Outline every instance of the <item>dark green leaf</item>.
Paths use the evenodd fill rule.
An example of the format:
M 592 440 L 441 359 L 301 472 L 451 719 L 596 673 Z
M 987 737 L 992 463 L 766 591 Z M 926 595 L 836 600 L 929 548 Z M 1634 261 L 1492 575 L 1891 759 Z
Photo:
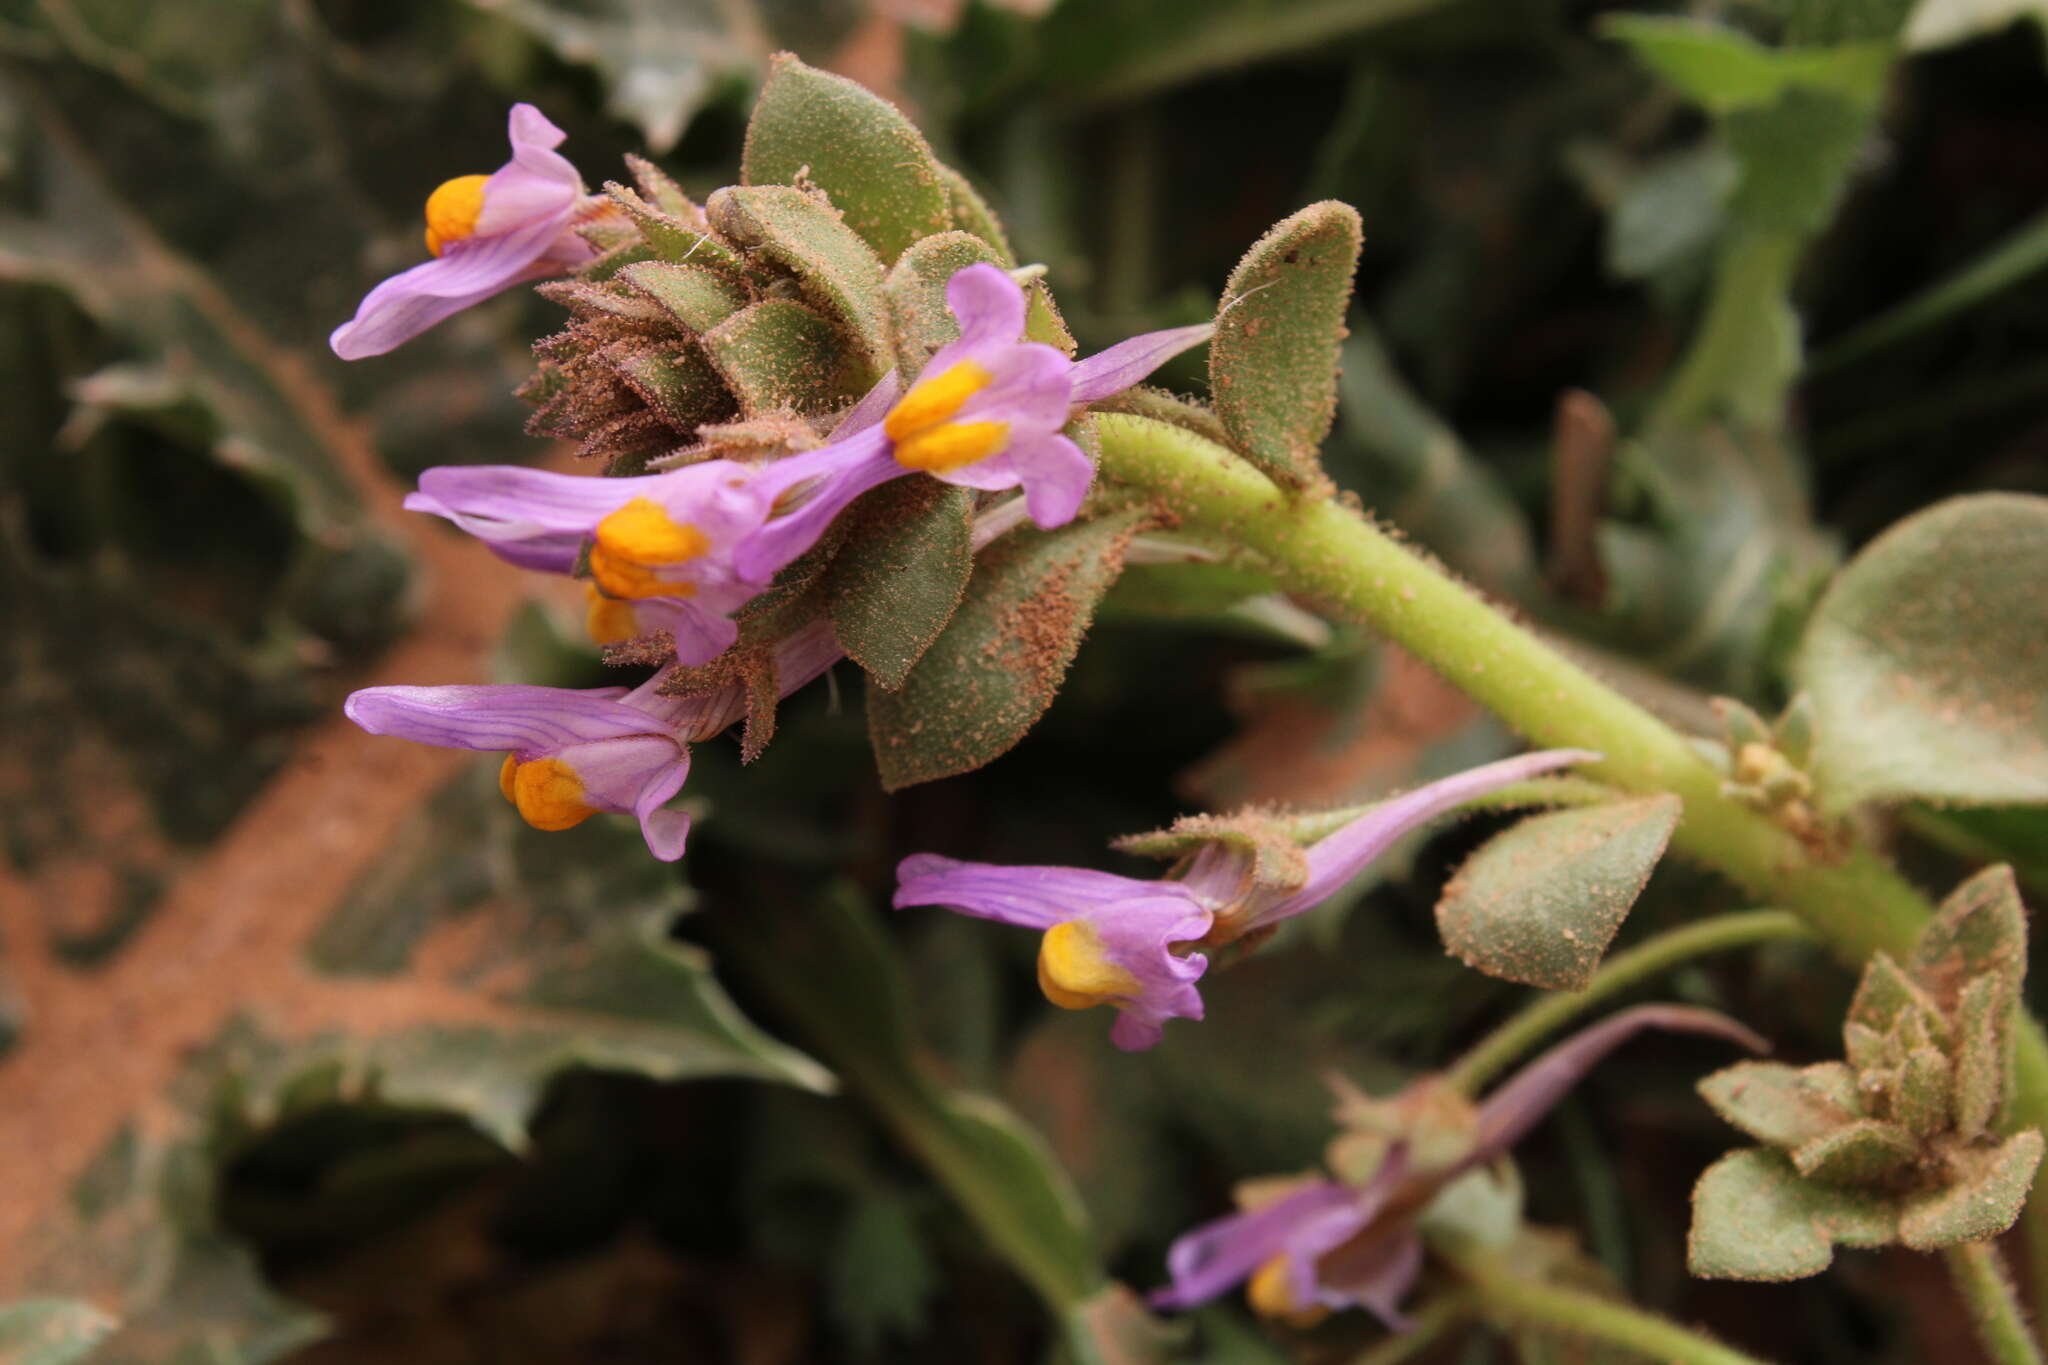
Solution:
M 1662 855 L 1683 809 L 1678 797 L 1666 795 L 1622 803 L 1556 811 L 1530 817 L 1491 839 L 1468 859 L 1446 887 L 1435 913 L 1447 949 L 1472 967 L 1506 979 L 1553 989 L 1583 989 Z
M 873 383 L 891 365 L 881 294 L 883 266 L 869 247 L 843 222 L 835 210 L 810 194 L 789 187 L 769 185 L 751 188 L 725 188 L 713 194 L 706 207 L 712 222 L 737 244 L 793 273 L 808 302 L 837 320 L 860 349 L 846 357 L 862 377 L 861 388 Z M 850 351 L 842 337 L 838 348 Z
M 682 327 L 693 334 L 708 331 L 742 308 L 747 302 L 745 291 L 725 274 L 703 265 L 648 261 L 626 266 L 619 274 L 619 278 L 661 306 Z
M 915 476 L 894 481 L 865 495 L 847 514 L 850 539 L 829 567 L 825 586 L 834 629 L 843 648 L 883 690 L 896 691 L 947 625 L 965 593 L 975 562 L 971 543 L 973 493 L 932 478 Z
M 955 272 L 975 263 L 1002 264 L 998 250 L 983 239 L 959 230 L 926 237 L 906 250 L 888 272 L 882 288 L 897 371 L 907 384 L 920 374 L 934 352 L 959 337 L 959 325 L 946 304 L 946 286 Z
M 954 226 L 951 190 L 921 132 L 890 104 L 847 78 L 814 69 L 786 52 L 775 56 L 748 128 L 742 163 L 742 183 L 751 186 L 814 185 L 824 190 L 852 228 L 887 262 L 893 262 L 917 240 Z
M 1210 345 L 1209 368 L 1216 411 L 1237 448 L 1279 483 L 1303 490 L 1323 481 L 1318 451 L 1335 418 L 1339 349 L 1363 236 L 1357 211 L 1333 200 L 1310 206 L 1283 220 L 1256 242 L 1230 276 L 1217 317 L 1217 331 Z
M 762 416 L 788 410 L 811 414 L 833 411 L 859 394 L 868 374 L 846 347 L 843 334 L 819 313 L 791 299 L 769 299 L 748 306 L 702 336 L 704 349 L 747 416 Z
M 1009 535 L 981 555 L 959 611 L 898 691 L 873 693 L 869 700 L 870 732 L 884 786 L 890 790 L 979 768 L 1012 748 L 1050 705 L 1098 605 L 1120 571 L 1125 548 L 1149 513 L 1126 511 L 1048 531 L 1027 530 Z

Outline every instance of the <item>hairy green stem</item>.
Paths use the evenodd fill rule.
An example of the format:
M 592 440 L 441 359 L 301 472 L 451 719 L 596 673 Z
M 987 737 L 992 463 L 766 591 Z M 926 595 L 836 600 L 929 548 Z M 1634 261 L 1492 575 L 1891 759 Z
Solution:
M 1797 916 L 1777 910 L 1760 910 L 1719 915 L 1666 932 L 1606 960 L 1582 991 L 1547 994 L 1522 1009 L 1493 1031 L 1444 1074 L 1447 1082 L 1468 1096 L 1476 1095 L 1501 1071 L 1586 1010 L 1682 962 L 1699 955 L 1776 940 L 1813 938 L 1813 931 Z
M 1536 1326 L 1578 1340 L 1619 1347 L 1669 1365 L 1762 1365 L 1758 1358 L 1736 1351 L 1664 1318 L 1586 1292 L 1523 1277 L 1511 1271 L 1495 1254 L 1469 1248 L 1454 1252 L 1449 1259 L 1474 1290 L 1480 1314 L 1499 1321 Z
M 1282 588 L 1320 603 L 1339 616 L 1368 623 L 1413 652 L 1536 744 L 1595 749 L 1605 756 L 1584 774 L 1636 792 L 1675 792 L 1686 808 L 1672 845 L 1681 852 L 1721 871 L 1760 899 L 1790 909 L 1813 927 L 1840 960 L 1857 967 L 1878 949 L 1904 957 L 1933 912 L 1930 902 L 1869 849 L 1859 845 L 1840 855 L 1817 855 L 1762 814 L 1721 793 L 1721 776 L 1679 733 L 1551 648 L 1461 583 L 1340 501 L 1295 499 L 1234 453 L 1188 430 L 1145 418 L 1100 413 L 1094 419 L 1105 476 L 1162 503 L 1194 530 L 1222 533 L 1276 577 Z M 2014 1121 L 2048 1128 L 2048 1038 L 2031 1018 L 2019 1034 Z M 2036 1275 L 2048 1277 L 2048 1173 L 2043 1173 L 2026 1216 Z
M 2011 1283 L 1999 1261 L 1995 1242 L 1964 1243 L 1946 1249 L 1944 1255 L 1957 1288 L 1968 1305 L 1982 1345 L 1995 1365 L 2043 1365 L 2043 1357 L 2025 1319 Z

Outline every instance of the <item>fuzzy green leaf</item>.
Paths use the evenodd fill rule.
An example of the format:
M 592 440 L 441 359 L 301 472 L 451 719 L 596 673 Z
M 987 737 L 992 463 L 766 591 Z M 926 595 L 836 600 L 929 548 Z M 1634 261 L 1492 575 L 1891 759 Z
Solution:
M 1834 580 L 1808 624 L 1798 663 L 1799 678 L 1812 695 L 1816 726 L 1815 774 L 1821 798 L 1832 811 L 1866 800 L 1918 796 L 1967 804 L 2048 803 L 2048 648 L 2048 596 L 2037 590 L 2048 574 L 2048 497 L 1984 494 L 1952 499 L 1900 522 L 1863 550 Z
M 1956 1038 L 1954 1054 L 1955 1102 L 1954 1123 L 1959 1134 L 1967 1139 L 1981 1136 L 1999 1121 L 2010 1089 L 2015 1039 L 2010 1023 L 2014 1005 L 1994 978 L 1986 977 L 1970 983 L 1964 990 L 1955 1015 Z
M 954 226 L 952 192 L 922 133 L 891 104 L 846 78 L 814 69 L 786 52 L 774 58 L 748 128 L 742 159 L 742 184 L 750 186 L 787 186 L 806 183 L 823 189 L 851 227 L 887 262 L 893 262 L 916 241 Z
M 1899 1070 L 1892 1107 L 1896 1120 L 1917 1135 L 1925 1138 L 1949 1130 L 1954 1120 L 1955 1068 L 1948 1056 L 1936 1049 L 1929 1047 L 1912 1050 Z
M 1937 914 L 1917 942 L 1908 967 L 1915 979 L 1939 1001 L 1952 1006 L 1966 986 L 1986 976 L 1996 981 L 2014 1009 L 2027 966 L 2027 917 L 2011 868 L 1999 864 L 1977 873 L 1944 899 Z
M 663 308 L 678 324 L 691 333 L 702 333 L 723 322 L 747 303 L 746 292 L 728 276 L 705 265 L 650 261 L 631 264 L 620 271 L 618 278 Z
M 1790 1154 L 1801 1175 L 1830 1185 L 1863 1186 L 1882 1180 L 1911 1162 L 1920 1150 L 1911 1133 L 1896 1124 L 1874 1119 L 1861 1119 L 1809 1140 Z
M 697 346 L 624 342 L 607 349 L 607 356 L 619 377 L 667 422 L 687 438 L 702 424 L 719 422 L 733 414 L 733 400 L 722 377 Z
M 1858 1069 L 1898 1064 L 1904 1060 L 1903 1052 L 1892 1054 L 1896 1032 L 1909 1016 L 1934 1036 L 1945 1036 L 1946 1030 L 1939 1017 L 1936 1003 L 1889 955 L 1879 951 L 1867 963 L 1845 1021 L 1863 1031 L 1850 1041 L 1849 1062 Z
M 947 307 L 946 287 L 954 272 L 976 263 L 1002 264 L 999 252 L 985 240 L 966 232 L 952 231 L 924 238 L 906 250 L 887 274 L 882 287 L 888 327 L 898 373 L 907 383 L 914 379 L 937 350 L 960 336 L 959 324 Z
M 955 226 L 995 247 L 1001 264 L 1007 267 L 1016 265 L 1015 252 L 999 219 L 987 201 L 963 174 L 942 163 L 937 167 L 946 188 Z
M 1663 795 L 1633 801 L 1533 815 L 1493 838 L 1470 857 L 1446 887 L 1435 912 L 1447 950 L 1476 969 L 1506 979 L 1552 989 L 1583 989 L 1666 847 L 1683 808 L 1678 797 Z
M 958 612 L 897 692 L 879 692 L 869 698 L 870 731 L 883 784 L 889 790 L 977 769 L 1012 748 L 1050 705 L 1099 603 L 1120 572 L 1125 548 L 1149 513 L 1130 510 L 1048 531 L 1027 530 L 1011 534 L 982 554 Z
M 1773 104 L 1729 113 L 1724 122 L 1725 137 L 1741 168 L 1727 205 L 1731 218 L 1761 230 L 1809 236 L 1822 231 L 1833 218 L 1859 151 L 1872 126 L 1868 107 L 1838 93 L 1795 86 L 1787 89 Z
M 953 617 L 973 572 L 972 492 L 931 478 L 915 476 L 894 481 L 868 493 L 847 513 L 850 539 L 831 565 L 825 583 L 833 626 L 843 648 L 883 690 L 896 691 Z
M 613 182 L 605 187 L 609 196 L 627 213 L 639 231 L 643 256 L 664 264 L 689 263 L 735 273 L 745 268 L 739 254 L 710 234 L 703 211 L 692 206 L 688 216 L 680 216 L 647 204 L 636 192 Z
M 1853 1074 L 1841 1063 L 1826 1063 L 1801 1069 L 1774 1062 L 1742 1062 L 1708 1076 L 1699 1083 L 1698 1090 L 1720 1117 L 1769 1146 L 1788 1149 L 1806 1144 L 1861 1117 Z
M 704 349 L 747 416 L 760 416 L 788 409 L 811 414 L 829 412 L 856 397 L 866 378 L 840 332 L 824 316 L 791 299 L 769 299 L 750 305 L 701 337 Z
M 713 194 L 706 207 L 713 224 L 738 245 L 791 272 L 808 302 L 843 325 L 867 362 L 862 388 L 879 377 L 890 365 L 881 294 L 883 264 L 833 207 L 814 196 L 793 188 L 772 185 L 749 188 L 724 188 Z
M 1983 1241 L 2009 1230 L 2023 1208 L 2043 1152 L 2042 1134 L 2032 1129 L 2011 1135 L 1997 1148 L 1966 1155 L 1967 1169 L 1954 1185 L 1935 1193 L 1915 1196 L 1906 1201 L 1899 1223 L 1900 1240 L 1916 1250 L 1929 1250 L 1964 1242 Z
M 1215 407 L 1236 448 L 1285 487 L 1308 488 L 1324 479 L 1317 453 L 1335 418 L 1339 349 L 1346 333 L 1343 321 L 1364 236 L 1358 213 L 1348 205 L 1326 200 L 1285 218 L 1255 244 L 1229 276 L 1208 357 Z
M 63 1299 L 32 1299 L 0 1306 L 0 1359 L 12 1365 L 66 1365 L 84 1359 L 114 1327 L 114 1320 L 88 1303 Z
M 1783 1154 L 1757 1147 L 1726 1154 L 1702 1175 L 1693 1192 L 1687 1263 L 1692 1274 L 1703 1278 L 1785 1282 L 1816 1274 L 1831 1264 L 1834 1244 L 1870 1248 L 1895 1240 L 1899 1212 L 1890 1199 L 1862 1191 L 1832 1187 L 1803 1179 Z
M 1828 91 L 1870 103 L 1880 94 L 1891 56 L 1884 44 L 1802 49 L 1767 47 L 1737 30 L 1713 23 L 1632 13 L 1608 15 L 1599 26 L 1604 35 L 1628 44 L 1640 61 L 1701 106 L 1716 114 L 1767 105 L 1794 87 Z

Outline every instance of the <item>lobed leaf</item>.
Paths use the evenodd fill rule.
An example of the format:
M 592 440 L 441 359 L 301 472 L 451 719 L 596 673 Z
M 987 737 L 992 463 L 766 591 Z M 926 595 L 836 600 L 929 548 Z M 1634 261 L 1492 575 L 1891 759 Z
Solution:
M 1703 1173 L 1692 1195 L 1692 1222 L 1688 1240 L 1688 1268 L 1701 1278 L 1784 1282 L 1817 1274 L 1832 1262 L 1834 1246 L 1875 1247 L 1896 1239 L 1900 1211 L 1891 1199 L 1864 1191 L 1828 1186 L 1804 1179 L 1783 1154 L 1758 1147 L 1731 1152 Z
M 1917 1250 L 1931 1250 L 1959 1243 L 1989 1240 L 2012 1227 L 2024 1205 L 2043 1154 L 2043 1135 L 2032 1129 L 2010 1135 L 1998 1148 L 1965 1155 L 1966 1171 L 1954 1184 L 1932 1193 L 1907 1198 L 1899 1222 L 1900 1241 Z
M 1664 851 L 1683 809 L 1679 797 L 1661 795 L 1627 802 L 1549 812 L 1527 818 L 1487 842 L 1465 862 L 1447 886 L 1436 908 L 1437 923 L 1448 951 L 1476 969 L 1509 980 L 1551 989 L 1583 989 Z
M 849 79 L 813 68 L 789 53 L 775 55 L 748 127 L 741 163 L 741 184 L 748 186 L 816 185 L 846 216 L 847 224 L 887 262 L 893 263 L 914 242 L 954 226 L 953 191 L 922 134 L 896 107 Z
M 1698 1083 L 1698 1091 L 1721 1118 L 1767 1145 L 1785 1150 L 1808 1143 L 1861 1117 L 1854 1075 L 1841 1063 L 1826 1063 L 1799 1069 L 1775 1062 L 1748 1061 L 1716 1072 Z
M 1335 419 L 1339 349 L 1345 336 L 1344 318 L 1364 237 L 1357 210 L 1332 200 L 1308 206 L 1280 222 L 1248 250 L 1226 285 L 1209 354 L 1211 384 L 1216 411 L 1237 449 L 1282 485 L 1303 490 L 1324 481 L 1317 452 Z
M 1049 707 L 1101 599 L 1120 573 L 1125 549 L 1150 512 L 1132 509 L 1050 531 L 1027 530 L 1007 536 L 981 556 L 957 614 L 896 692 L 878 692 L 869 699 L 870 731 L 884 787 L 889 790 L 974 770 L 1011 749 Z
M 1815 725 L 1814 772 L 1819 798 L 1831 812 L 1865 801 L 1918 797 L 1965 804 L 2048 803 L 2048 649 L 2048 598 L 2037 589 L 2048 573 L 2048 497 L 1982 493 L 1950 500 L 1903 520 L 1869 545 L 1836 576 L 1808 622 L 1796 664 L 1800 682 L 1811 694 Z

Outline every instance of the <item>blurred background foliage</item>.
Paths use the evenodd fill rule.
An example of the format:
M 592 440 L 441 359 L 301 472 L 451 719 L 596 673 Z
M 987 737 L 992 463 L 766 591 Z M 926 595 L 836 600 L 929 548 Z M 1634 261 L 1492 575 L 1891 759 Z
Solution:
M 0 0 L 0 340 L 11 412 L 0 428 L 0 717 L 6 852 L 0 887 L 0 1162 L 10 1174 L 0 1288 L 43 1297 L 0 1312 L 0 1348 L 12 1360 L 1025 1361 L 1111 1348 L 1050 1328 L 1028 1285 L 1157 1284 L 1168 1239 L 1225 1208 L 1235 1179 L 1312 1164 L 1328 1134 L 1328 1070 L 1378 1090 L 1449 1058 L 1522 994 L 1456 966 L 1438 948 L 1429 906 L 1484 821 L 1436 837 L 1210 989 L 1211 1018 L 1142 1057 L 1108 1051 L 1098 1018 L 1054 1012 L 1033 991 L 1029 941 L 941 914 L 880 912 L 895 858 L 909 851 L 1108 866 L 1105 838 L 1239 801 L 1345 802 L 1505 751 L 1509 737 L 1405 656 L 1280 611 L 1221 611 L 1239 585 L 1141 569 L 1119 586 L 1059 702 L 1026 744 L 982 772 L 882 798 L 851 697 L 820 686 L 791 706 L 774 749 L 743 773 L 733 745 L 702 746 L 689 797 L 706 810 L 681 882 L 608 821 L 546 837 L 519 826 L 480 763 L 406 754 L 340 725 L 339 697 L 366 681 L 597 680 L 570 606 L 395 506 L 426 464 L 548 457 L 509 395 L 557 313 L 522 290 L 462 316 L 391 357 L 344 367 L 323 342 L 372 282 L 419 257 L 417 205 L 442 178 L 498 163 L 506 105 L 538 103 L 594 185 L 644 150 L 698 194 L 734 179 L 744 118 L 768 54 L 784 46 L 896 98 L 998 207 L 1023 259 L 1044 262 L 1085 350 L 1142 328 L 1203 320 L 1238 254 L 1274 220 L 1319 197 L 1357 204 L 1368 232 L 1328 469 L 1386 520 L 1702 734 L 1707 692 L 1778 706 L 1795 629 L 1844 551 L 1936 498 L 1989 487 L 2047 492 L 2048 79 L 2030 7 L 1923 0 L 1894 62 L 1884 0 L 1691 7 L 1825 55 L 1793 71 L 1771 48 L 1697 42 L 1615 5 L 1537 0 Z M 1872 1255 L 1799 1287 L 1701 1285 L 1683 1277 L 1684 1189 L 1726 1140 L 1688 1085 L 1718 1058 L 1700 1043 L 1654 1042 L 1611 1064 L 1526 1150 L 1531 1217 L 1571 1228 L 1613 1286 L 1781 1360 L 1959 1360 L 1960 1320 L 1918 1262 Z M 1680 973 L 1669 993 L 1731 1010 L 1801 1061 L 1825 1048 L 1848 983 L 1793 948 Z M 2039 813 L 1907 811 L 1897 848 L 1935 870 L 2000 855 L 2048 891 Z M 1345 1361 L 1378 1336 L 1354 1314 L 1311 1334 L 1270 1336 L 1229 1303 L 1201 1313 L 1171 1359 Z M 1628 934 L 1735 903 L 1729 887 L 1667 867 Z M 1443 1361 L 1582 1359 L 1553 1343 L 1473 1336 L 1440 1346 Z M 1001 1174 L 970 1221 L 931 1175 L 935 1150 Z M 1033 1269 L 999 1258 L 1004 1229 L 1072 1256 Z M 1199 358 L 1163 377 L 1198 392 Z

